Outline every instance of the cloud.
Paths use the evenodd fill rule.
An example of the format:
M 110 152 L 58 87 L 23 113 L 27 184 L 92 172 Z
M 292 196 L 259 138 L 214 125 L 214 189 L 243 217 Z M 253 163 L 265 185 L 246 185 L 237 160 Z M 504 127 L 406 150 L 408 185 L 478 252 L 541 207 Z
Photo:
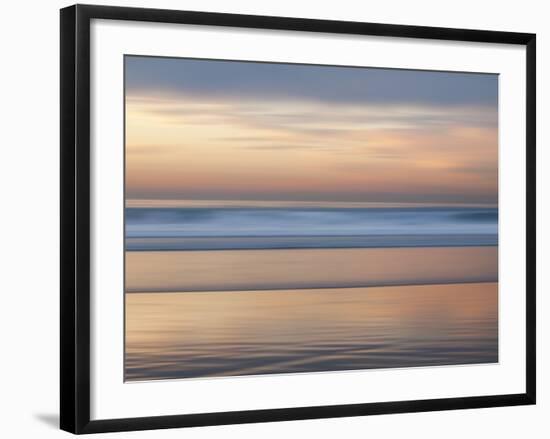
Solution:
M 244 101 L 261 99 L 286 100 L 293 99 L 332 103 L 388 103 L 442 105 L 496 105 L 498 97 L 498 76 L 493 74 L 444 72 L 374 68 L 254 62 L 205 60 L 178 58 L 127 56 L 125 60 L 126 66 L 126 88 L 132 93 L 154 92 L 177 93 L 205 98 L 209 96 L 237 98 Z
M 457 91 L 447 92 L 447 99 L 433 99 L 432 92 L 416 89 L 404 79 L 408 91 L 401 90 L 399 100 L 380 84 L 388 99 L 357 99 L 351 96 L 352 84 L 338 85 L 344 79 L 336 72 L 334 87 L 315 96 L 311 87 L 300 93 L 295 82 L 272 78 L 274 83 L 267 84 L 264 79 L 252 78 L 248 85 L 245 77 L 231 79 L 244 94 L 238 95 L 218 84 L 208 86 L 209 80 L 231 72 L 207 68 L 203 73 L 206 78 L 187 79 L 194 72 L 165 65 L 167 72 L 156 71 L 140 86 L 139 75 L 131 81 L 126 94 L 127 190 L 133 197 L 343 200 L 362 201 L 467 202 L 495 201 L 497 197 L 498 112 L 496 104 L 475 97 L 450 99 Z M 313 72 L 309 68 L 296 74 L 301 85 Z M 451 82 L 459 90 L 465 83 L 462 74 Z M 466 86 L 464 94 L 473 92 Z M 165 83 L 162 74 L 168 75 Z
M 335 138 L 343 135 L 347 132 L 371 129 L 444 131 L 454 126 L 487 127 L 497 127 L 498 117 L 496 108 L 483 105 L 458 107 L 438 105 L 368 104 L 348 104 L 341 102 L 330 104 L 307 101 L 286 100 L 270 101 L 263 100 L 251 101 L 222 97 L 205 103 L 203 99 L 192 95 L 160 96 L 153 98 L 130 94 L 127 98 L 127 106 L 162 120 L 165 124 L 188 125 L 238 125 L 258 129 L 315 136 L 331 137 Z

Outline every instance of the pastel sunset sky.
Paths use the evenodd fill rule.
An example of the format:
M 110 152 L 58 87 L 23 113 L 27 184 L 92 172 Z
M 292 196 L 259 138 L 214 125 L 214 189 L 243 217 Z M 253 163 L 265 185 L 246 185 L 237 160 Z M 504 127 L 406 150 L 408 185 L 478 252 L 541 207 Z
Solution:
M 126 197 L 130 200 L 270 200 L 289 201 L 441 203 L 470 203 L 495 204 L 498 196 L 498 76 L 490 74 L 459 73 L 266 63 L 125 56 L 126 92 Z

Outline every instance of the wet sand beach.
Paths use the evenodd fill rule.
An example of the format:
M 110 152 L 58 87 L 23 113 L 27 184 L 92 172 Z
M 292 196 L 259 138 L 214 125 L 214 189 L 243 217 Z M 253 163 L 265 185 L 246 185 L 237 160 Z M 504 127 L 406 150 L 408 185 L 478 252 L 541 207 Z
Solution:
M 232 291 L 277 289 L 351 287 L 423 284 L 473 282 L 496 282 L 498 275 L 498 246 L 481 247 L 439 247 L 336 249 L 256 250 L 185 251 L 146 251 L 126 253 L 126 292 L 184 291 Z
M 162 293 L 126 294 L 126 381 L 180 378 L 249 375 L 271 373 L 286 373 L 481 363 L 498 362 L 498 285 L 494 283 L 422 285 L 414 286 L 232 292 Z

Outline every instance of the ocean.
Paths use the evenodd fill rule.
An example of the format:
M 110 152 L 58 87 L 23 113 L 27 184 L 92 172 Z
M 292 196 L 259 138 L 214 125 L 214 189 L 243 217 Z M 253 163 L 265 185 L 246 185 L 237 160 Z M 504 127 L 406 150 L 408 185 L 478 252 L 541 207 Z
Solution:
M 126 319 L 125 340 L 125 381 L 138 381 L 247 375 L 493 363 L 498 361 L 498 209 L 491 207 L 467 206 L 370 206 L 241 204 L 212 206 L 194 203 L 167 207 L 127 207 L 125 214 L 126 229 L 125 286 Z
M 231 249 L 318 248 L 412 247 L 417 246 L 465 246 L 496 245 L 498 230 L 498 210 L 494 208 L 466 207 L 366 208 L 349 207 L 345 208 L 325 207 L 258 207 L 180 207 L 175 208 L 126 208 L 126 249 L 131 251 L 140 250 L 208 250 Z

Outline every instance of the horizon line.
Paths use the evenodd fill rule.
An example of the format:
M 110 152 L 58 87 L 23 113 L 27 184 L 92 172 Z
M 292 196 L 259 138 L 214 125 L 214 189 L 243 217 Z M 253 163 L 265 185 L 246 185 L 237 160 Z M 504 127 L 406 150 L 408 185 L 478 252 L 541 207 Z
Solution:
M 375 208 L 392 207 L 398 208 L 413 207 L 471 207 L 494 208 L 498 208 L 498 203 L 444 202 L 396 202 L 366 201 L 328 201 L 294 200 L 228 199 L 171 199 L 131 198 L 125 200 L 125 208 L 170 207 L 187 207 L 191 208 L 196 207 L 338 207 L 342 208 L 365 207 Z

